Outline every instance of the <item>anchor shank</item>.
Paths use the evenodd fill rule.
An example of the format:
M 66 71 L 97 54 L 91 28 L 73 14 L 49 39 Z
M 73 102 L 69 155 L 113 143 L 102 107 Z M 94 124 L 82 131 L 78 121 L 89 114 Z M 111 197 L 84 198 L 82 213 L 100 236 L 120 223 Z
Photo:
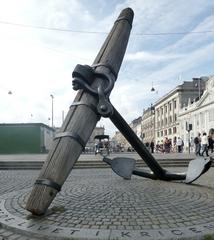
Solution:
M 167 171 L 165 173 L 165 178 L 167 181 L 176 180 L 185 180 L 186 178 L 186 173 L 175 173 Z
M 141 169 L 139 169 L 135 168 L 132 173 L 134 175 L 141 176 L 142 177 L 149 178 L 155 180 L 157 180 L 157 178 L 154 174 L 153 172 Z

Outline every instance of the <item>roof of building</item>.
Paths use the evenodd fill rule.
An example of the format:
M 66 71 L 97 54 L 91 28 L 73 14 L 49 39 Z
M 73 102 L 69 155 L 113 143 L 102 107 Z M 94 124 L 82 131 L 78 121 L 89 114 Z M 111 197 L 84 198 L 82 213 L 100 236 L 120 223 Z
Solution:
M 132 121 L 133 124 L 139 124 L 137 123 L 141 122 L 142 118 L 141 116 L 137 118 Z
M 196 86 L 200 80 L 200 85 L 202 89 L 202 91 L 205 87 L 205 82 L 210 78 L 208 77 L 201 77 L 199 78 L 193 78 L 192 81 L 185 81 L 181 84 L 177 86 L 154 103 L 154 107 L 155 106 L 159 104 L 166 99 L 178 92 L 186 92 L 184 91 L 198 92 L 198 88 Z
M 0 123 L 0 126 L 38 126 L 48 128 L 50 130 L 55 131 L 55 129 L 43 123 Z

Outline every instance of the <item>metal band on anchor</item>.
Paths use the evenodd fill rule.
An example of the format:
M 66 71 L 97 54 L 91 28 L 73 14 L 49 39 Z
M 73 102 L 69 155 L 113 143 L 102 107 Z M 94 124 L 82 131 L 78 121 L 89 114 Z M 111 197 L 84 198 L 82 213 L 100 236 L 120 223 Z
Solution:
M 92 67 L 86 66 L 88 67 L 84 66 L 81 65 L 76 67 L 73 76 L 74 77 L 72 81 L 73 89 L 76 91 L 82 89 L 88 92 L 92 95 L 94 96 L 98 96 L 98 91 L 89 84 L 92 80 L 93 79 L 87 80 L 87 75 L 88 69 L 92 68 L 92 71 L 90 71 L 90 75 L 93 71 L 93 73 L 94 78 L 100 78 L 106 81 L 106 86 L 103 90 L 104 94 L 106 95 L 110 93 L 114 86 L 115 80 L 110 75 L 110 74 L 99 72 L 94 70 L 93 67 L 95 68 L 95 67 L 100 65 L 107 67 L 112 73 L 112 74 L 116 75 L 114 71 L 111 66 L 108 66 L 108 64 L 101 63 L 97 63 L 99 64 L 96 64 Z M 85 70 L 84 74 L 81 74 L 80 70 Z
M 78 134 L 70 132 L 62 132 L 57 134 L 56 133 L 54 140 L 60 138 L 65 137 L 69 137 L 73 139 L 79 143 L 82 147 L 84 149 L 86 144 L 85 143 L 83 140 Z
M 57 183 L 51 180 L 47 179 L 37 179 L 34 184 L 37 185 L 43 185 L 53 188 L 58 191 L 61 191 L 61 186 Z
M 116 80 L 118 75 L 116 72 L 117 71 L 113 71 L 115 70 L 111 67 L 111 65 L 103 63 L 96 63 L 98 64 L 93 64 L 91 67 L 93 68 L 101 66 L 103 66 L 109 69 L 114 76 Z
M 125 17 L 120 17 L 114 22 L 116 23 L 122 20 L 126 20 L 129 24 L 132 28 L 132 24 L 130 23 L 130 19 L 129 19 Z
M 98 114 L 97 109 L 97 107 L 92 104 L 89 104 L 84 102 L 78 101 L 80 102 L 73 102 L 70 106 L 70 108 L 74 106 L 77 106 L 82 105 L 86 106 L 92 110 L 95 114 Z

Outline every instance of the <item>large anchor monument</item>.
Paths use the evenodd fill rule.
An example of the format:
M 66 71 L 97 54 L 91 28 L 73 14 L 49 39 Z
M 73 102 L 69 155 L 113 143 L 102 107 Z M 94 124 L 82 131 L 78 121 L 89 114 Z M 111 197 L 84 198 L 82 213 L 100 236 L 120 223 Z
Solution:
M 31 192 L 26 205 L 26 209 L 36 215 L 40 215 L 44 214 L 59 191 L 64 183 L 83 150 L 94 128 L 101 117 L 105 117 L 109 118 L 124 136 L 149 167 L 151 171 L 135 168 L 135 159 L 127 158 L 119 158 L 111 159 L 104 157 L 103 161 L 110 165 L 114 172 L 126 179 L 130 179 L 132 174 L 147 178 L 156 179 L 167 181 L 176 180 L 181 180 L 190 183 L 199 177 L 209 169 L 213 159 L 199 159 L 191 161 L 188 168 L 187 173 L 174 173 L 163 169 L 122 117 L 110 102 L 109 97 L 117 77 L 126 49 L 131 29 L 134 14 L 131 8 L 127 8 L 122 11 L 113 26 L 98 54 L 91 66 L 83 65 L 77 65 L 73 72 L 73 90 L 79 90 L 71 106 L 64 122 L 60 130 L 56 135 L 51 149 Z

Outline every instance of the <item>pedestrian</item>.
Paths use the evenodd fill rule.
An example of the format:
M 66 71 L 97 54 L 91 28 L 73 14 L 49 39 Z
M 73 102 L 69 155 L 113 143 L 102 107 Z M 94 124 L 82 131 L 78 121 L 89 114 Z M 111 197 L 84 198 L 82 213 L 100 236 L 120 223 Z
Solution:
M 152 153 L 154 153 L 154 144 L 155 146 L 153 139 L 150 143 L 151 154 Z
M 191 137 L 190 142 L 190 146 L 191 152 L 193 152 L 194 146 L 194 141 L 193 137 Z
M 213 146 L 214 142 L 212 138 L 213 137 L 209 135 L 208 138 L 208 149 L 209 149 L 211 153 L 213 153 L 213 149 L 214 147 Z
M 177 139 L 176 135 L 173 139 L 172 144 L 172 150 L 171 148 L 172 152 L 176 152 L 177 150 L 176 144 L 177 140 Z
M 149 150 L 150 145 L 149 142 L 146 142 L 145 145 L 148 150 Z
M 96 142 L 95 147 L 95 156 L 99 151 L 98 144 Z
M 164 145 L 165 147 L 165 151 L 166 153 L 170 153 L 171 145 L 171 140 L 166 137 Z
M 208 157 L 209 156 L 208 151 L 208 138 L 206 133 L 204 131 L 202 138 L 201 137 L 202 150 L 202 154 L 201 154 L 204 158 L 204 154 L 206 151 L 206 156 Z
M 166 136 L 164 142 L 164 149 L 165 153 L 169 153 L 170 149 L 169 148 L 169 140 Z
M 172 140 L 170 139 L 169 138 L 168 145 L 169 152 L 171 152 L 172 148 Z
M 198 137 L 197 135 L 194 139 L 195 149 L 195 153 L 197 157 L 197 155 L 201 156 L 200 152 L 201 148 L 201 139 L 200 135 L 202 134 L 198 133 Z
M 181 148 L 181 152 L 185 151 L 184 150 L 184 142 L 181 138 L 182 143 Z
M 178 136 L 176 144 L 178 149 L 178 152 L 181 153 L 182 152 L 183 140 L 179 137 Z

